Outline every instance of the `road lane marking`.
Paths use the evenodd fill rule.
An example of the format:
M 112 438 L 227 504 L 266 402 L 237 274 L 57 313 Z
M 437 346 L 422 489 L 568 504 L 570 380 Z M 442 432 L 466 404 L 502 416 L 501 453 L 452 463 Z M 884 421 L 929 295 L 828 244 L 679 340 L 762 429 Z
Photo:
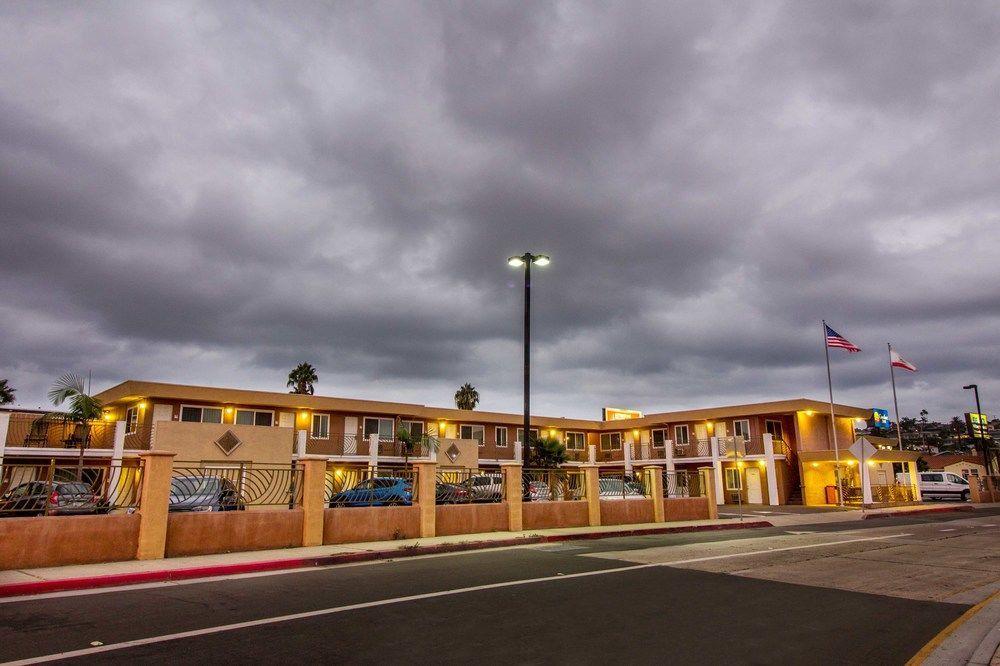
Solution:
M 136 647 L 256 627 L 396 604 L 487 590 L 611 574 L 703 561 L 754 555 L 905 537 L 912 534 L 898 534 L 827 542 L 740 553 L 734 553 L 661 563 L 635 564 L 624 567 L 501 582 L 365 602 L 222 625 L 132 640 L 12 661 L 3 662 L 0 666 L 18 666 L 86 656 Z

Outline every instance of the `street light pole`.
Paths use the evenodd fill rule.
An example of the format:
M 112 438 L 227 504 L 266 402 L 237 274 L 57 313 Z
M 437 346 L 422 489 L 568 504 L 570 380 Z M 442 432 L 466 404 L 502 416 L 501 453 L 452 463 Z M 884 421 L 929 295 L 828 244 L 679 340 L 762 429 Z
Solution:
M 984 437 L 976 437 L 975 445 L 977 450 L 983 455 L 983 460 L 987 475 L 992 475 L 992 461 L 990 458 L 988 449 L 983 441 Z M 976 406 L 977 419 L 982 413 L 977 383 L 963 386 L 963 389 L 968 390 L 970 389 L 974 391 Z M 988 432 L 986 424 L 983 424 L 983 432 Z
M 535 255 L 527 251 L 524 255 L 508 257 L 508 265 L 516 267 L 524 266 L 524 312 L 523 335 L 523 426 L 521 442 L 522 458 L 522 466 L 528 469 L 531 456 L 531 449 L 529 444 L 530 430 L 530 299 L 531 277 L 531 264 L 537 264 L 544 267 L 551 261 L 547 255 Z

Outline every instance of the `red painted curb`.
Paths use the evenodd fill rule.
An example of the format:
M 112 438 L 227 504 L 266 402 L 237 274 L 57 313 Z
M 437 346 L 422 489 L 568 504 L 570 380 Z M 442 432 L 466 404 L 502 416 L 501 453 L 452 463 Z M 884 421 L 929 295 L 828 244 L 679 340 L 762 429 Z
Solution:
M 0 597 L 27 596 L 50 592 L 80 590 L 231 575 L 334 565 L 380 560 L 387 560 L 424 555 L 457 552 L 543 543 L 660 534 L 772 527 L 768 521 L 707 525 L 667 527 L 644 530 L 633 529 L 575 534 L 517 537 L 502 540 L 480 541 L 405 547 L 391 550 L 367 551 L 303 558 L 294 558 L 253 562 L 116 574 L 99 576 L 36 581 L 0 585 Z
M 928 509 L 922 509 L 873 514 L 864 514 L 863 519 L 872 519 L 889 518 L 903 516 L 909 516 L 953 512 L 970 512 L 975 510 L 975 507 L 969 506 L 955 506 L 951 507 L 939 507 Z

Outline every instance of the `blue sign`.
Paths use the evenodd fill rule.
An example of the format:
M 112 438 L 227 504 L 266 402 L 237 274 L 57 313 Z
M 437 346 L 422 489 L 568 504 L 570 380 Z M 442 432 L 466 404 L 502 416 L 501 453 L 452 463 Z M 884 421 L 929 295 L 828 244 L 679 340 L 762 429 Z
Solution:
M 887 430 L 891 428 L 891 423 L 888 410 L 885 409 L 873 408 L 872 423 L 872 427 L 878 429 L 883 429 Z

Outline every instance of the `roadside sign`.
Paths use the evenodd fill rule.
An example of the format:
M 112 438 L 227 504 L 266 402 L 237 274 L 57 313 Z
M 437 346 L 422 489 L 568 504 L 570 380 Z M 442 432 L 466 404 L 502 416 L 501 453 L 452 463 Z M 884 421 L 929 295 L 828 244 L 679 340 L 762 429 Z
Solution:
M 967 431 L 970 437 L 976 439 L 988 439 L 988 420 L 986 414 L 976 413 L 965 413 Z
M 872 412 L 872 426 L 873 428 L 885 430 L 890 429 L 891 423 L 888 410 L 887 409 L 875 408 Z
M 604 407 L 602 410 L 602 420 L 625 420 L 644 417 L 642 411 L 619 408 L 609 407 Z
M 856 440 L 848 449 L 859 461 L 870 459 L 878 450 L 865 438 L 861 437 Z

